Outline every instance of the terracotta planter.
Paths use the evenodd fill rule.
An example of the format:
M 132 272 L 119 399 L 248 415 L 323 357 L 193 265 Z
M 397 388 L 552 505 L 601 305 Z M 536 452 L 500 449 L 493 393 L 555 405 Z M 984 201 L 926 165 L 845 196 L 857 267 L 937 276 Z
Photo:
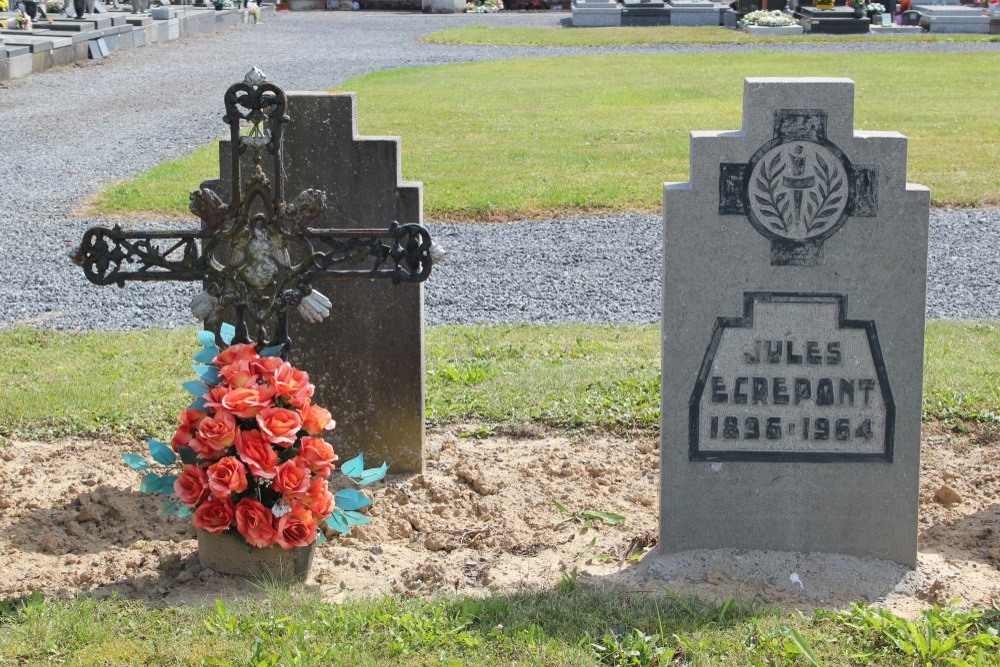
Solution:
M 255 548 L 248 545 L 239 537 L 232 533 L 216 535 L 203 531 L 197 531 L 200 564 L 204 567 L 210 568 L 218 572 L 251 578 L 285 581 L 304 581 L 309 575 L 316 546 L 315 542 L 306 547 L 287 550 L 275 545 L 264 549 Z

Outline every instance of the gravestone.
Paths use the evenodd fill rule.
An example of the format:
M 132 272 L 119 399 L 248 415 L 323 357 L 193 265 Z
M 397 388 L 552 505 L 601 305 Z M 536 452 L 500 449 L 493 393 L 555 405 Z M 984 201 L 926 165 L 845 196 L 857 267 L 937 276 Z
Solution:
M 920 426 L 929 190 L 905 182 L 907 139 L 896 132 L 854 132 L 854 83 L 847 79 L 746 79 L 742 131 L 692 133 L 690 182 L 664 184 L 664 212 L 661 547 L 665 553 L 706 548 L 823 552 L 875 557 L 914 566 L 916 559 Z
M 374 461 L 387 461 L 393 473 L 421 472 L 423 467 L 424 407 L 423 293 L 421 284 L 392 284 L 387 281 L 340 279 L 315 280 L 313 284 L 333 302 L 330 319 L 313 325 L 294 318 L 287 323 L 293 344 L 288 361 L 307 371 L 316 388 L 315 402 L 331 410 L 338 426 L 328 439 L 343 461 L 362 451 Z M 394 222 L 422 224 L 422 184 L 402 182 L 399 137 L 359 137 L 354 93 L 287 92 L 287 114 L 293 119 L 284 130 L 284 163 L 286 190 L 292 194 L 314 188 L 326 192 L 328 207 L 323 216 L 311 224 L 314 228 L 385 228 Z M 227 197 L 230 189 L 228 140 L 220 143 L 220 183 L 205 183 Z
M 421 222 L 421 184 L 401 183 L 398 138 L 358 138 L 353 94 L 284 93 L 255 68 L 225 93 L 226 121 L 230 126 L 230 140 L 221 144 L 222 179 L 206 182 L 191 197 L 191 209 L 202 221 L 201 229 L 174 231 L 90 228 L 73 256 L 91 283 L 124 287 L 126 281 L 198 280 L 206 289 L 191 302 L 192 311 L 215 331 L 224 320 L 235 324 L 236 341 L 278 347 L 296 367 L 306 370 L 316 388 L 313 401 L 331 411 L 339 426 L 329 440 L 343 461 L 362 451 L 373 460 L 385 460 L 397 473 L 421 471 L 424 415 L 422 282 L 430 273 L 432 256 L 440 256 Z M 295 305 L 303 320 L 286 318 L 286 310 Z

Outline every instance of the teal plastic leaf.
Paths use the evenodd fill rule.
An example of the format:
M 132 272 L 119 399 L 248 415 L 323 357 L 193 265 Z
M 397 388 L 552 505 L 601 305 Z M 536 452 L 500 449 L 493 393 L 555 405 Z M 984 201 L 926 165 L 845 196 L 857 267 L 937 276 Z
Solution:
M 341 465 L 341 472 L 346 475 L 352 478 L 360 478 L 364 469 L 363 454 L 359 454 L 359 455 Z
M 381 467 L 364 470 L 361 475 L 359 483 L 361 486 L 365 486 L 380 480 L 384 478 L 387 472 L 387 464 L 383 463 Z
M 160 475 L 153 473 L 147 473 L 140 482 L 139 491 L 142 493 L 149 494 L 158 493 L 160 482 Z
M 326 525 L 332 529 L 343 534 L 349 534 L 350 530 L 350 527 L 342 512 L 338 510 L 334 510 L 330 517 L 325 520 Z
M 198 331 L 197 337 L 199 342 L 205 348 L 216 347 L 216 337 L 214 333 L 206 330 Z
M 179 445 L 178 450 L 182 463 L 187 464 L 197 464 L 197 453 L 189 447 Z
M 325 535 L 322 531 L 318 531 L 317 533 L 316 540 L 317 545 L 321 545 L 327 542 L 327 539 Z
M 221 379 L 218 371 L 214 366 L 206 365 L 201 365 L 195 364 L 193 368 L 197 374 L 205 384 L 211 387 L 218 385 Z
M 259 355 L 262 357 L 280 357 L 284 346 L 282 345 L 277 345 L 273 346 L 267 347 L 259 351 Z
M 236 334 L 236 330 L 234 326 L 227 323 L 223 323 L 220 328 L 220 336 L 222 340 L 226 345 L 230 345 Z
M 158 516 L 165 518 L 169 517 L 177 513 L 179 504 L 177 500 L 165 500 L 160 506 L 157 512 Z
M 147 441 L 152 458 L 159 463 L 165 465 L 170 465 L 175 463 L 177 457 L 170 447 L 163 443 L 150 437 Z
M 162 476 L 159 482 L 159 486 L 156 492 L 157 493 L 165 495 L 169 495 L 174 493 L 174 483 L 179 477 L 172 475 L 170 476 Z
M 201 398 L 206 393 L 207 389 L 203 381 L 197 380 L 192 380 L 182 384 L 182 387 L 191 394 L 196 397 Z
M 365 515 L 355 511 L 345 511 L 344 514 L 349 525 L 356 526 L 369 524 L 372 521 Z
M 121 455 L 126 464 L 131 468 L 138 471 L 144 470 L 148 468 L 149 464 L 144 457 L 134 454 L 129 453 Z
M 356 510 L 367 506 L 371 504 L 372 500 L 354 489 L 345 489 L 338 491 L 335 495 L 335 501 L 336 507 L 345 510 Z
M 185 518 L 193 515 L 194 511 L 193 509 L 181 503 L 177 511 L 177 516 L 181 518 Z
M 211 363 L 220 352 L 219 348 L 213 345 L 213 346 L 204 348 L 194 355 L 193 360 L 202 363 Z
M 204 397 L 200 397 L 189 405 L 188 409 L 205 411 L 207 406 Z

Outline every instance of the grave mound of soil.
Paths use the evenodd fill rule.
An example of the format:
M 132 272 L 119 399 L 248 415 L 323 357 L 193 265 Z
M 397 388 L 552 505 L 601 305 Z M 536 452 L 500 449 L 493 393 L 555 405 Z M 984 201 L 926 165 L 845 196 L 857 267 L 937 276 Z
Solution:
M 840 607 L 851 601 L 875 602 L 907 615 L 931 604 L 960 599 L 969 606 L 987 606 L 1000 600 L 1000 446 L 988 433 L 958 437 L 934 425 L 925 425 L 922 461 L 919 565 L 916 571 L 883 561 L 816 554 L 719 550 L 656 555 L 660 447 L 655 434 L 565 436 L 533 427 L 503 430 L 484 438 L 462 436 L 486 431 L 475 425 L 430 429 L 427 441 L 428 459 L 424 475 L 392 477 L 368 489 L 376 501 L 369 511 L 374 523 L 319 547 L 309 584 L 333 601 L 378 594 L 425 595 L 445 591 L 471 596 L 524 587 L 551 587 L 573 572 L 583 582 L 622 584 L 634 590 L 658 591 L 664 585 L 681 596 L 692 593 L 707 599 L 737 598 L 805 610 Z M 182 604 L 260 594 L 255 584 L 200 567 L 194 531 L 190 521 L 157 517 L 158 499 L 137 492 L 141 475 L 123 464 L 121 453 L 142 450 L 141 443 L 71 440 L 48 443 L 14 441 L 0 450 L 0 562 L 0 599 L 21 596 L 37 589 L 50 596 L 117 595 L 158 604 Z M 587 510 L 623 515 L 625 521 L 615 524 Z

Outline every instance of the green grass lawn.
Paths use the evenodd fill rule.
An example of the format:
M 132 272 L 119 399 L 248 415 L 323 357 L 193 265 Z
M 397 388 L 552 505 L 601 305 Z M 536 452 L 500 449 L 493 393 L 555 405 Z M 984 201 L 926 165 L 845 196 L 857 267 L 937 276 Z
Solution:
M 693 27 L 671 26 L 647 27 L 606 27 L 579 29 L 569 29 L 558 27 L 511 27 L 472 25 L 438 31 L 424 37 L 422 41 L 435 44 L 460 44 L 510 46 L 605 47 L 656 44 L 704 45 L 740 44 L 747 45 L 773 45 L 860 42 L 875 43 L 893 40 L 892 36 L 871 34 L 857 35 L 752 36 L 745 32 L 719 27 Z M 906 35 L 906 42 L 930 43 L 937 42 L 999 42 L 1000 37 L 993 35 L 937 34 Z
M 473 420 L 490 424 L 539 424 L 564 429 L 598 429 L 659 428 L 660 355 L 658 326 L 436 326 L 427 330 L 427 420 L 438 425 Z M 0 435 L 48 439 L 62 435 L 102 433 L 128 436 L 169 438 L 174 429 L 174 418 L 189 400 L 179 383 L 194 379 L 190 358 L 198 349 L 193 330 L 73 334 L 39 330 L 19 329 L 0 333 L 0 346 L 7 351 L 0 360 Z M 928 324 L 925 356 L 924 413 L 926 418 L 1000 424 L 1000 323 L 957 323 L 933 322 Z
M 521 59 L 380 72 L 349 81 L 343 87 L 358 92 L 359 130 L 364 135 L 401 135 L 403 177 L 424 182 L 425 214 L 429 219 L 479 220 L 527 218 L 615 210 L 659 210 L 663 181 L 687 181 L 691 130 L 735 129 L 741 126 L 743 77 L 751 76 L 846 76 L 856 80 L 856 129 L 900 131 L 909 138 L 908 181 L 930 186 L 935 205 L 979 206 L 1000 204 L 1000 114 L 1000 86 L 985 85 L 1000 74 L 1000 53 L 788 53 L 768 50 L 733 53 Z M 205 147 L 186 159 L 162 165 L 136 180 L 111 186 L 94 199 L 93 214 L 118 214 L 153 211 L 163 214 L 184 214 L 190 191 L 218 172 L 216 147 Z
M 389 598 L 330 605 L 307 593 L 272 588 L 260 599 L 159 609 L 124 601 L 81 598 L 70 602 L 33 600 L 0 602 L 0 664 L 123 665 L 248 665 L 266 667 L 309 665 L 386 666 L 436 665 L 454 667 L 477 665 L 664 667 L 668 665 L 877 665 L 891 667 L 916 665 L 995 666 L 1000 620 L 994 612 L 934 609 L 910 621 L 885 611 L 858 606 L 843 612 L 820 612 L 810 618 L 744 607 L 731 600 L 714 606 L 674 597 L 644 595 L 609 587 L 585 587 L 568 575 L 554 590 L 492 595 L 482 600 L 445 597 L 430 601 Z

